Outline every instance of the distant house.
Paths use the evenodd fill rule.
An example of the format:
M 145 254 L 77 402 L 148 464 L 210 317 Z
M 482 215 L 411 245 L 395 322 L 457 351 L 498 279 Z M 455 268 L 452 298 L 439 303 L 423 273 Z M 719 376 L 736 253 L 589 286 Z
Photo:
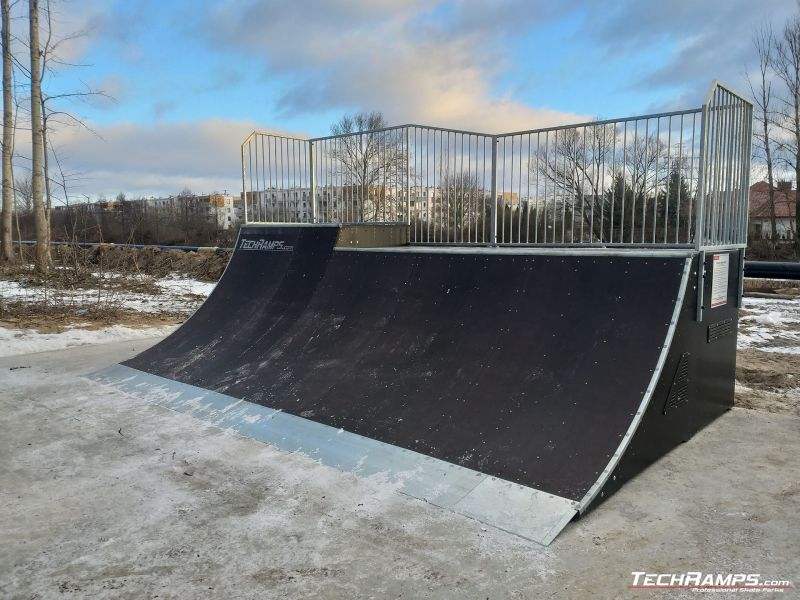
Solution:
M 758 239 L 770 239 L 772 234 L 770 213 L 769 184 L 765 181 L 760 181 L 750 186 L 749 201 L 749 232 L 751 237 Z M 775 189 L 775 206 L 776 226 L 778 238 L 782 240 L 793 240 L 795 235 L 796 196 L 797 191 L 792 189 L 792 181 L 779 181 Z

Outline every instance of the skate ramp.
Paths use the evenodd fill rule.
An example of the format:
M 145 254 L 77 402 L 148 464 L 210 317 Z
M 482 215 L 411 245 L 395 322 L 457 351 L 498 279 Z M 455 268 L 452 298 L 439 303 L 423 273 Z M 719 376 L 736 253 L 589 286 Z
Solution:
M 618 466 L 646 410 L 661 375 L 682 306 L 692 261 L 690 251 L 627 252 L 602 250 L 568 251 L 561 249 L 416 247 L 335 249 L 336 227 L 245 227 L 227 271 L 204 306 L 172 336 L 133 359 L 97 375 L 100 380 L 292 451 L 301 451 L 326 464 L 362 474 L 387 474 L 406 493 L 547 545 L 570 520 L 594 502 Z

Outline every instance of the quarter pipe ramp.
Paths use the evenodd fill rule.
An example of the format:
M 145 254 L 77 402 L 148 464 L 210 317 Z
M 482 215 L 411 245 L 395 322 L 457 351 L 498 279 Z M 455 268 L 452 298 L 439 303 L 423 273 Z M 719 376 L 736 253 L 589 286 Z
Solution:
M 133 359 L 95 374 L 94 378 L 292 451 L 302 451 L 328 465 L 364 474 L 384 473 L 397 480 L 405 493 L 547 545 L 571 519 L 597 505 L 624 482 L 732 405 L 739 253 L 730 252 L 725 302 L 706 309 L 698 322 L 697 303 L 712 296 L 711 280 L 699 279 L 705 297 L 696 290 L 698 272 L 713 268 L 713 257 L 686 250 L 433 247 L 336 248 L 338 227 L 327 225 L 244 226 L 227 270 L 207 302 L 173 335 Z

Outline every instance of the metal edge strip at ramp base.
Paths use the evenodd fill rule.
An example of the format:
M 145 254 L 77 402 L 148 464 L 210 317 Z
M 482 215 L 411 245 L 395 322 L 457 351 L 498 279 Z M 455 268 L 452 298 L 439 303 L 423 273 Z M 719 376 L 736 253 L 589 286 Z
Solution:
M 325 465 L 364 476 L 381 474 L 399 485 L 399 492 L 460 514 L 543 545 L 548 545 L 578 513 L 578 502 L 504 480 L 412 451 L 257 404 L 117 364 L 89 375 L 94 380 L 175 411 L 188 414 L 211 424 L 272 445 L 287 452 L 300 452 Z

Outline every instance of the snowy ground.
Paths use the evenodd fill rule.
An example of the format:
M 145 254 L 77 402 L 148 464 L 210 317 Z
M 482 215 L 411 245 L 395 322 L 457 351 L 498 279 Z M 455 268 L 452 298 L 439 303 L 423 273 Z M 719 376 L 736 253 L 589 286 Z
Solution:
M 738 341 L 736 395 L 736 404 L 742 407 L 773 412 L 784 412 L 800 416 L 800 296 L 791 299 L 779 298 L 745 297 L 740 315 Z
M 49 305 L 73 311 L 71 321 L 52 330 L 37 322 L 35 327 L 16 324 L 12 328 L 0 320 L 0 356 L 9 356 L 124 340 L 144 339 L 168 335 L 177 327 L 176 323 L 191 315 L 212 291 L 215 284 L 177 275 L 161 278 L 135 277 L 125 286 L 115 285 L 116 274 L 106 273 L 101 277 L 97 274 L 92 274 L 105 283 L 101 286 L 66 289 L 31 285 L 24 278 L 11 281 L 0 279 L 0 299 L 7 303 L 19 303 L 23 306 L 36 306 Z M 83 318 L 95 307 L 100 307 L 118 323 L 110 324 Z M 159 324 L 158 315 L 170 315 L 169 323 Z
M 97 286 L 68 289 L 61 288 L 55 289 L 47 286 L 31 285 L 26 279 L 8 280 L 0 279 L 0 298 L 7 302 L 20 302 L 32 304 L 55 303 L 72 306 L 90 306 L 97 303 L 113 305 L 121 310 L 128 310 L 147 313 L 169 312 L 191 314 L 214 287 L 214 283 L 205 282 L 178 275 L 172 275 L 162 278 L 152 278 L 144 276 L 129 276 L 128 281 L 133 284 L 134 290 L 121 288 L 113 284 L 121 275 L 114 273 L 92 273 L 92 276 L 108 283 L 105 287 Z M 134 291 L 137 284 L 149 291 Z
M 800 355 L 800 297 L 793 300 L 744 297 L 743 302 L 743 313 L 740 319 L 738 341 L 738 349 L 755 349 L 765 352 L 773 352 Z
M 58 333 L 41 333 L 33 329 L 13 329 L 0 327 L 0 357 L 29 354 L 80 346 L 108 343 L 113 341 L 146 339 L 165 336 L 172 332 L 177 326 L 171 325 L 160 327 L 130 327 L 119 325 L 114 325 L 97 329 L 91 329 L 79 327 L 70 327 Z

